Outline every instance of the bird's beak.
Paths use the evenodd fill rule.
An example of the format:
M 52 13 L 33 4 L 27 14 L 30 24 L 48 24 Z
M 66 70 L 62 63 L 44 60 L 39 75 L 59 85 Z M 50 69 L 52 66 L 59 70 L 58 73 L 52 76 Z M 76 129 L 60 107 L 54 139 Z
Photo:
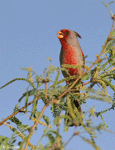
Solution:
M 63 33 L 60 31 L 58 32 L 57 33 L 58 36 L 56 37 L 59 38 L 59 39 L 64 37 Z

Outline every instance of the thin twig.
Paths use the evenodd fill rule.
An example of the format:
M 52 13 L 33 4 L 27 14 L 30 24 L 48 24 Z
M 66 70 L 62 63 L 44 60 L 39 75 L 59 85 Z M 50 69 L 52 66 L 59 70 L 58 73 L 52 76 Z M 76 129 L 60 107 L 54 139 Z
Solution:
M 66 143 L 64 147 L 66 147 L 66 146 L 72 139 L 75 135 L 74 132 L 73 134 Z
M 83 83 L 83 86 L 87 84 L 91 83 L 91 81 L 87 81 L 89 82 Z
M 0 122 L 0 126 L 4 124 L 3 123 L 10 119 L 10 118 L 14 116 L 20 112 L 23 112 L 26 107 L 27 106 L 24 106 L 18 110 L 6 118 L 2 121 Z M 31 105 L 34 101 L 34 100 L 30 102 L 26 105 L 28 106 Z M 40 99 L 39 95 L 37 101 Z
M 74 133 L 72 135 L 69 139 L 64 146 L 65 148 L 67 145 L 72 139 L 75 135 L 79 135 L 79 133 L 75 131 L 76 127 L 74 129 Z

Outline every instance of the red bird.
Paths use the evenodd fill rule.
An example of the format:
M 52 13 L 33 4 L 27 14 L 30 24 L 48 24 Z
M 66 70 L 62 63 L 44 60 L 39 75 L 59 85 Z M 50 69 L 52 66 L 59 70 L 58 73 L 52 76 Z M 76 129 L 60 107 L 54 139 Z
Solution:
M 60 41 L 62 46 L 61 48 L 60 57 L 60 65 L 67 64 L 72 65 L 76 65 L 76 66 L 75 70 L 74 68 L 67 68 L 68 72 L 68 74 L 66 71 L 62 71 L 62 73 L 65 78 L 69 76 L 77 75 L 81 75 L 84 71 L 83 65 L 85 64 L 85 60 L 84 55 L 79 43 L 78 38 L 78 37 L 81 38 L 81 36 L 76 32 L 71 30 L 65 29 L 60 30 L 57 34 L 58 34 L 57 39 L 58 37 Z M 79 112 L 81 112 L 81 108 L 79 103 L 78 101 L 74 101 L 75 106 L 78 108 Z M 74 125 L 73 123 L 69 126 L 73 126 Z

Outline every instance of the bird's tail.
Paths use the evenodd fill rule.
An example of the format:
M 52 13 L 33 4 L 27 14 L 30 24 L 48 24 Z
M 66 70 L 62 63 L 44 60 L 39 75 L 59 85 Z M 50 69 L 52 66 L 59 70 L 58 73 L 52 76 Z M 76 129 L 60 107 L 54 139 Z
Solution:
M 80 126 L 81 124 L 79 120 L 79 116 L 81 119 L 81 106 L 79 100 L 74 100 L 72 101 L 70 97 L 70 104 L 71 102 L 70 106 L 68 106 L 68 110 L 69 110 L 66 114 L 72 119 L 67 119 L 66 121 L 67 125 L 71 127 L 74 126 Z M 74 112 L 74 109 L 76 109 L 76 111 Z M 78 90 L 77 93 L 80 93 Z M 67 105 L 69 105 L 68 103 L 67 101 Z M 67 100 L 68 102 L 69 100 L 69 99 Z M 76 112 L 78 113 L 74 113 Z

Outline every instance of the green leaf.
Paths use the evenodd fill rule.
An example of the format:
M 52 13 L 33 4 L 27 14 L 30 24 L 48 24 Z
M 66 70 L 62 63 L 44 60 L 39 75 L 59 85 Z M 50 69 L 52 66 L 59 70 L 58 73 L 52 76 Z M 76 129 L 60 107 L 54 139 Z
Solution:
M 64 131 L 67 132 L 68 132 L 69 128 L 69 127 L 65 125 L 64 127 Z
M 107 80 L 103 78 L 101 79 L 108 85 L 106 86 L 110 86 L 113 91 L 115 91 L 115 85 L 114 85 L 110 82 Z
M 91 77 L 91 72 L 93 71 L 89 71 L 88 73 L 81 77 L 81 79 L 82 81 L 87 80 Z
M 15 117 L 10 118 L 10 120 L 16 124 L 18 129 L 22 132 L 26 131 L 30 129 L 30 126 L 26 125 L 23 125 L 23 124 L 19 119 L 14 116 Z
M 1 89 L 14 82 L 18 80 L 26 81 L 27 82 L 34 88 L 33 83 L 30 83 L 32 82 L 28 79 L 24 78 L 16 78 L 12 80 L 7 83 L 1 87 L 0 88 Z
M 32 116 L 35 115 L 36 110 L 37 106 L 37 101 L 38 97 L 36 96 L 35 95 L 34 99 L 32 111 Z
M 51 124 L 50 123 L 49 117 L 44 115 L 43 114 L 43 118 L 47 125 Z
M 44 136 L 48 137 L 49 141 L 49 145 L 53 145 L 55 141 L 55 137 L 50 133 L 48 133 Z
M 4 145 L 8 144 L 8 142 L 10 138 L 9 136 L 9 138 L 4 136 L 0 136 L 0 145 Z
M 26 110 L 27 112 L 27 108 L 28 98 L 29 96 L 28 91 L 25 99 L 25 104 Z
M 60 76 L 60 72 L 59 70 L 55 80 L 53 85 L 51 86 L 54 87 L 56 86 Z
M 92 145 L 95 149 L 96 150 L 101 150 L 100 147 L 99 147 L 92 141 L 86 138 L 82 137 L 83 140 Z
M 52 59 L 49 57 L 47 57 L 47 59 L 48 61 L 49 59 L 52 64 Z

